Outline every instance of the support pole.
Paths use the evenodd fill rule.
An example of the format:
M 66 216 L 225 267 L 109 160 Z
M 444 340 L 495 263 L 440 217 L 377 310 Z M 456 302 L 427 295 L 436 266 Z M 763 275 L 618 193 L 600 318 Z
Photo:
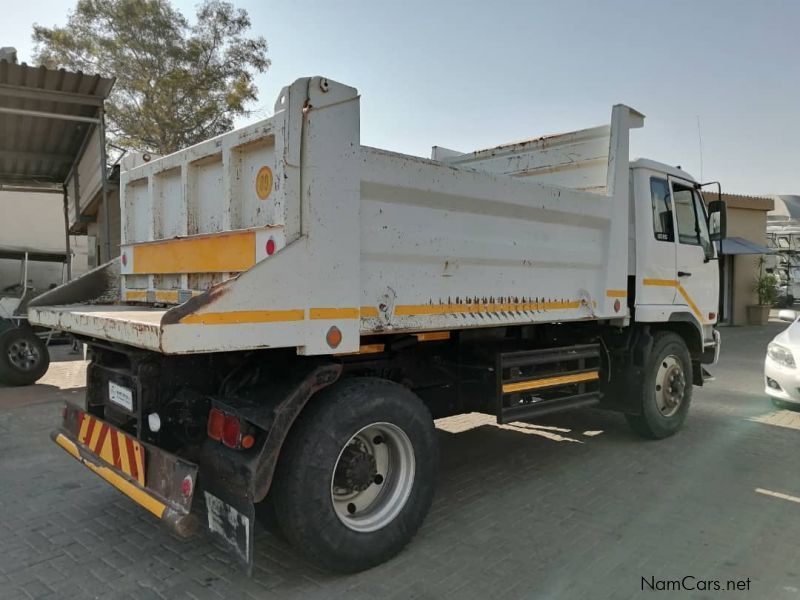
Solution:
M 65 242 L 67 261 L 66 265 L 67 271 L 67 281 L 71 281 L 72 267 L 72 260 L 69 227 L 69 214 L 67 186 L 65 185 L 63 189 L 63 207 L 65 231 Z
M 110 234 L 111 230 L 110 219 L 110 209 L 108 201 L 108 184 L 107 161 L 105 131 L 105 116 L 103 107 L 101 107 L 99 113 L 99 123 L 100 141 L 102 186 L 103 218 L 103 225 L 102 230 L 103 242 L 102 247 L 104 251 L 104 255 L 101 259 L 101 264 L 111 261 L 111 245 Z

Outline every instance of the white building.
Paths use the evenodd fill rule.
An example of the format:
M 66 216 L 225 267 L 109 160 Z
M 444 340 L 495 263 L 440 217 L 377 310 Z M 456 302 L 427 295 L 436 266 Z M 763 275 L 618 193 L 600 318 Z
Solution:
M 66 253 L 66 244 L 63 195 L 48 193 L 34 193 L 4 192 L 0 191 L 0 248 L 12 248 L 27 249 L 44 253 Z M 62 264 L 45 262 L 29 262 L 28 279 L 32 287 L 42 292 L 56 284 L 60 284 L 67 271 Z M 73 278 L 87 271 L 88 256 L 86 236 L 70 236 L 71 261 Z M 0 295 L 6 287 L 20 283 L 21 261 L 14 259 L 0 259 Z

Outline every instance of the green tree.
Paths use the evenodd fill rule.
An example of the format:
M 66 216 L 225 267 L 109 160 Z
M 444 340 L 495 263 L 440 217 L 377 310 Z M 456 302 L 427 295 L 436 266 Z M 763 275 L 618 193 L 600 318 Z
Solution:
M 75 10 L 70 12 L 66 26 L 49 28 L 34 24 L 35 59 L 43 65 L 100 74 L 118 79 L 106 106 L 108 130 L 115 144 L 131 149 L 166 154 L 230 130 L 236 117 L 250 115 L 247 105 L 258 98 L 253 76 L 268 70 L 267 43 L 263 37 L 246 37 L 251 25 L 247 12 L 221 0 L 206 0 L 198 6 L 195 20 L 192 24 L 166 0 L 78 0 Z

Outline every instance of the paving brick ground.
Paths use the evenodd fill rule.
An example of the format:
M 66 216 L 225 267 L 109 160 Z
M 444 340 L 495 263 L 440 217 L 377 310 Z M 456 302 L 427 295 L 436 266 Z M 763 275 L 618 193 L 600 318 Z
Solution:
M 672 592 L 642 592 L 642 577 L 670 580 L 691 576 L 722 581 L 750 579 L 750 592 L 690 592 L 681 597 L 800 598 L 800 504 L 757 490 L 800 497 L 800 418 L 797 413 L 775 410 L 761 393 L 761 366 L 766 344 L 780 327 L 725 329 L 723 355 L 715 383 L 697 390 L 687 426 L 678 436 L 657 443 L 636 439 L 618 415 L 591 410 L 551 417 L 534 423 L 499 427 L 480 414 L 457 417 L 439 422 L 442 451 L 441 485 L 430 516 L 412 544 L 393 561 L 361 574 L 345 577 L 330 576 L 307 564 L 282 542 L 262 531 L 256 537 L 256 568 L 248 580 L 220 548 L 203 536 L 186 542 L 168 534 L 149 515 L 64 454 L 48 440 L 47 433 L 59 417 L 60 399 L 80 397 L 82 364 L 62 350 L 42 384 L 24 389 L 0 388 L 0 598 L 238 598 L 634 598 L 644 595 L 672 598 Z

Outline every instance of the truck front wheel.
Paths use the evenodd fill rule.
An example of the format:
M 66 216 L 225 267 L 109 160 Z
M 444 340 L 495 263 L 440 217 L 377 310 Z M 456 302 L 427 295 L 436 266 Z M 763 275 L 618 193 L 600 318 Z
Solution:
M 272 490 L 277 520 L 290 543 L 313 561 L 334 572 L 357 572 L 384 562 L 399 552 L 411 539 L 426 516 L 435 491 L 438 469 L 438 445 L 431 415 L 419 398 L 408 389 L 391 381 L 372 378 L 345 379 L 324 390 L 310 402 L 292 430 L 281 455 Z
M 642 398 L 641 413 L 637 415 L 625 415 L 632 429 L 641 436 L 652 439 L 661 439 L 672 435 L 679 430 L 686 418 L 692 398 L 692 366 L 689 351 L 683 339 L 673 332 L 659 332 L 654 335 L 654 342 L 638 389 L 630 390 Z

